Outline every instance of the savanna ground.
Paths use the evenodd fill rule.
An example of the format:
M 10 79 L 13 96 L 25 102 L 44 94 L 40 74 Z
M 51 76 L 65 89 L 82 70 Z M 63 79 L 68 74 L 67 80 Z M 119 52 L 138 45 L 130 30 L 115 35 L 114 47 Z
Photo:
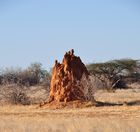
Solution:
M 137 89 L 117 90 L 116 92 L 98 91 L 95 95 L 96 100 L 104 102 L 114 103 L 119 104 L 124 104 L 120 106 L 119 105 L 113 106 L 106 106 L 81 108 L 75 108 L 67 109 L 69 108 L 59 109 L 49 109 L 44 107 L 40 108 L 36 105 L 29 106 L 11 105 L 4 105 L 0 107 L 0 132 L 139 132 L 140 130 L 140 124 L 139 126 L 140 118 L 140 107 L 139 103 L 140 99 L 140 90 L 138 87 Z M 127 102 L 134 102 L 129 104 L 132 104 L 127 106 Z

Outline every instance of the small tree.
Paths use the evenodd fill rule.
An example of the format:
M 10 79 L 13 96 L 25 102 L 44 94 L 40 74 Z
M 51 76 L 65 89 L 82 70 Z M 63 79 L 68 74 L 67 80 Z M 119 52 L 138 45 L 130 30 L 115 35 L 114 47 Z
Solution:
M 39 84 L 40 81 L 43 75 L 42 72 L 42 64 L 40 63 L 32 63 L 28 68 L 28 72 L 32 75 L 36 83 Z
M 90 73 L 102 81 L 106 86 L 107 87 L 111 87 L 111 88 L 115 87 L 118 82 L 119 84 L 122 79 L 122 76 L 126 76 L 124 75 L 130 73 L 128 72 L 133 72 L 138 66 L 138 64 L 136 60 L 128 59 L 122 59 L 120 60 L 115 60 L 103 63 L 97 63 L 88 65 L 87 67 Z M 125 86 L 124 83 L 123 85 Z

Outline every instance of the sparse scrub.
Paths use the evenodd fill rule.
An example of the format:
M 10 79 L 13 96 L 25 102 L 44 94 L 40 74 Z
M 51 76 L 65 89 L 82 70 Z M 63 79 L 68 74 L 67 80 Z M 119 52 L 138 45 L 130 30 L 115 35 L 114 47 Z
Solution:
M 109 88 L 113 89 L 114 88 L 127 88 L 126 83 L 124 79 L 128 76 L 136 74 L 136 73 L 139 74 L 140 69 L 139 62 L 138 60 L 126 59 L 123 59 L 119 60 L 115 60 L 103 63 L 95 63 L 88 65 L 87 66 L 88 69 L 91 74 L 92 75 L 93 75 L 101 81 L 104 85 L 104 87 L 108 89 Z M 130 77 L 133 78 L 133 76 Z
M 89 76 L 88 78 L 84 75 L 83 74 L 81 81 L 80 79 L 80 83 L 81 87 L 83 87 L 85 98 L 87 101 L 91 101 L 94 102 L 95 100 L 94 99 L 94 95 L 97 89 L 96 88 L 95 86 L 94 88 L 95 80 L 92 76 Z
M 50 76 L 48 72 L 42 68 L 42 64 L 40 63 L 32 63 L 27 69 L 15 68 L 6 68 L 0 72 L 0 103 L 5 104 L 5 103 L 16 104 L 28 105 L 31 104 L 39 103 L 42 101 L 46 100 L 47 96 L 48 97 L 50 81 Z M 40 90 L 40 96 L 34 94 L 39 93 Z M 46 94 L 45 96 L 43 95 Z
M 5 100 L 5 102 L 9 102 L 12 104 L 34 104 L 46 101 L 50 91 L 50 84 L 51 74 L 42 68 L 42 65 L 39 63 L 34 63 L 24 70 L 20 68 L 7 68 L 3 70 L 0 71 L 0 98 L 1 100 Z M 107 89 L 108 91 L 113 90 L 118 86 L 121 88 L 125 87 L 126 89 L 126 83 L 128 88 L 132 88 L 133 87 L 132 83 L 138 82 L 139 78 L 139 74 L 140 68 L 139 61 L 135 60 L 127 59 L 123 59 L 125 60 L 116 60 L 104 63 L 91 64 L 87 66 L 88 69 L 90 73 L 90 74 L 87 80 L 87 77 L 83 75 L 82 79 L 80 81 L 76 82 L 78 87 L 82 87 L 84 91 L 86 100 L 90 101 L 93 100 L 94 102 L 94 95 L 97 90 L 103 89 Z M 139 83 L 136 83 L 138 88 L 139 87 Z M 133 77 L 133 81 L 134 82 L 130 83 L 132 79 Z
M 25 105 L 38 104 L 42 102 L 43 101 L 47 100 L 49 92 L 49 88 L 43 86 L 39 86 L 25 87 L 27 86 L 22 87 L 15 84 L 11 84 L 11 85 L 0 86 L 0 104 L 10 104 L 19 105 L 17 104 Z
M 46 82 L 44 81 L 47 81 L 47 85 L 49 85 L 48 82 L 49 79 L 50 81 L 50 76 L 48 72 L 42 68 L 42 64 L 40 63 L 32 63 L 28 68 L 23 70 L 20 68 L 15 68 L 17 69 L 11 68 L 5 68 L 5 69 L 1 71 L 0 78 L 0 83 L 1 85 L 16 84 L 22 86 L 31 86 L 38 85 L 44 83 Z
M 1 86 L 0 89 L 0 94 L 1 100 L 2 102 L 8 104 L 6 103 L 15 104 L 29 105 L 30 103 L 29 99 L 26 94 L 26 90 L 23 88 L 16 85 L 8 85 L 6 86 Z
M 27 97 L 27 95 L 25 91 L 26 90 L 24 90 L 19 87 L 15 87 L 11 93 L 9 93 L 9 99 L 12 104 L 16 104 L 16 105 L 20 104 L 25 105 L 29 105 L 30 103 L 29 97 Z

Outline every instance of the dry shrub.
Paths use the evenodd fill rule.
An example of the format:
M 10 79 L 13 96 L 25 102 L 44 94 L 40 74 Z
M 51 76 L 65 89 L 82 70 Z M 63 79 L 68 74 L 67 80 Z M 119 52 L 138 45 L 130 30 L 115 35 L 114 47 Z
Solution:
M 9 98 L 12 104 L 16 104 L 29 105 L 30 104 L 30 100 L 28 96 L 27 95 L 24 90 L 21 90 L 21 88 L 16 88 L 10 93 L 9 97 L 10 96 Z
M 91 75 L 87 77 L 84 75 L 83 74 L 81 81 L 80 79 L 80 84 L 84 91 L 85 99 L 88 101 L 95 101 L 94 96 L 95 93 L 99 88 L 103 88 L 103 84 L 99 79 L 92 75 Z
M 30 104 L 29 97 L 28 99 L 27 94 L 25 88 L 21 87 L 18 86 L 14 84 L 14 85 L 1 86 L 0 89 L 0 101 L 5 103 L 16 104 L 28 105 Z
M 45 100 L 47 99 L 49 93 L 48 88 L 41 86 L 25 87 L 26 86 L 22 87 L 20 86 L 15 84 L 11 84 L 13 85 L 0 86 L 0 104 L 18 104 L 25 105 L 36 104 L 40 103 Z
M 87 78 L 85 75 L 83 75 L 81 80 L 79 81 L 81 82 L 77 82 L 77 86 L 78 84 L 81 88 L 82 86 L 83 92 L 84 90 L 85 99 L 88 101 L 95 101 L 94 99 L 94 95 L 96 91 L 101 89 L 105 89 L 109 90 L 110 86 L 110 82 L 111 83 L 108 79 L 104 78 L 104 76 L 102 76 L 102 79 L 100 79 L 97 77 L 93 75 L 89 75 Z

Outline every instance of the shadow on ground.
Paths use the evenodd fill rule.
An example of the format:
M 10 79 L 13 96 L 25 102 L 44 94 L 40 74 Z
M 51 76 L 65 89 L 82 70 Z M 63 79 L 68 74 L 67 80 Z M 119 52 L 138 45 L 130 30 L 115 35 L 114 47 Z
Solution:
M 139 106 L 140 104 L 140 100 L 136 100 L 136 101 L 127 102 L 117 103 L 103 102 L 97 101 L 96 105 L 97 107 L 106 106 Z

